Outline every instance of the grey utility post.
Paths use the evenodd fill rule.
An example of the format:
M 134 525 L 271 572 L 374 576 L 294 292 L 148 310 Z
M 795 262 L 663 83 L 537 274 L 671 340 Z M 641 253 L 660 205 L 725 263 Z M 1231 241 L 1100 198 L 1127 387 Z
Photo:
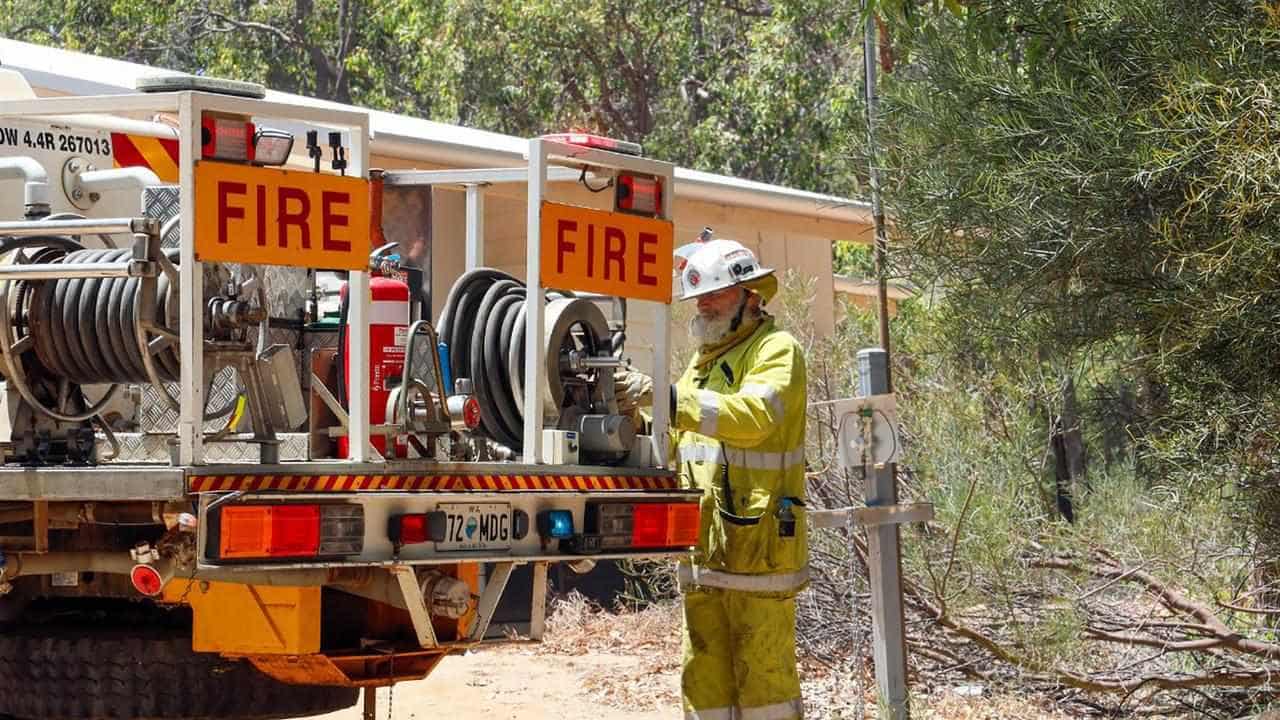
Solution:
M 873 659 L 881 700 L 887 707 L 889 720 L 906 720 L 909 716 L 906 682 L 906 659 L 905 632 L 901 578 L 900 536 L 898 523 L 875 525 L 867 528 L 869 573 L 873 627 Z M 861 395 L 865 397 L 890 392 L 888 354 L 882 348 L 868 348 L 857 353 Z M 867 507 L 894 505 L 898 503 L 895 464 L 889 463 L 880 468 L 866 467 L 864 494 Z

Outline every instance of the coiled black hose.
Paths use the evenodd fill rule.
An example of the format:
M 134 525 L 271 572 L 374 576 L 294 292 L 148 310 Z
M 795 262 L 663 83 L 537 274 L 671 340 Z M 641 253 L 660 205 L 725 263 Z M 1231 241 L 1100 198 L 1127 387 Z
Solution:
M 468 378 L 472 380 L 473 393 L 480 405 L 482 430 L 492 439 L 515 450 L 521 449 L 523 437 L 522 407 L 509 371 L 512 353 L 523 358 L 524 341 L 512 342 L 518 328 L 522 339 L 524 310 L 527 292 L 523 283 L 507 273 L 486 267 L 463 274 L 450 290 L 440 317 L 440 336 L 448 343 L 450 364 L 454 378 Z M 523 382 L 523 364 L 518 362 L 519 384 Z
M 469 378 L 481 411 L 481 430 L 492 439 L 516 451 L 522 450 L 524 426 L 523 408 L 526 299 L 527 290 L 523 282 L 504 272 L 488 268 L 481 268 L 463 274 L 449 291 L 439 320 L 440 336 L 448 344 L 449 358 L 454 378 Z M 561 402 L 568 402 L 560 368 L 561 355 L 572 349 L 592 355 L 611 351 L 612 342 L 603 314 L 588 300 L 568 300 L 576 296 L 566 291 L 547 291 L 547 300 L 559 313 L 555 330 L 548 324 L 548 334 L 560 338 L 561 347 L 548 351 L 548 381 L 551 396 Z
M 143 281 L 132 278 L 71 278 L 33 282 L 34 289 L 27 307 L 27 316 L 35 351 L 40 363 L 54 373 L 81 385 L 102 384 L 146 383 L 149 379 L 135 331 L 135 312 Z M 60 261 L 68 263 L 124 262 L 132 257 L 132 249 L 81 249 L 68 252 Z M 174 345 L 155 355 L 157 373 L 164 381 L 178 381 L 179 362 Z M 170 279 L 162 274 L 158 277 L 156 319 L 166 318 Z

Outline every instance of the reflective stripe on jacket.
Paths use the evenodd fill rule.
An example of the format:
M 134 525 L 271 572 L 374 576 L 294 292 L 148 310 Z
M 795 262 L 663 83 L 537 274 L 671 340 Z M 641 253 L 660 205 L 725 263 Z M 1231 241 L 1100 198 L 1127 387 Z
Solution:
M 804 456 L 806 397 L 806 372 L 802 349 L 791 335 L 778 329 L 768 315 L 746 337 L 716 354 L 699 354 L 676 385 L 675 456 L 683 484 L 703 491 L 700 543 L 694 562 L 707 570 L 751 575 L 796 573 L 807 567 L 807 531 L 803 502 L 805 489 Z M 788 512 L 795 518 L 794 535 L 788 536 L 779 531 Z

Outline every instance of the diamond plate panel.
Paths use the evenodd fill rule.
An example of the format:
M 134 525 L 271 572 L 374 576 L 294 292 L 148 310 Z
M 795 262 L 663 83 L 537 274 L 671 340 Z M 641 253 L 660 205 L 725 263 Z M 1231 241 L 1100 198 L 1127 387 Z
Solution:
M 415 343 L 411 368 L 413 379 L 420 381 L 433 392 L 438 391 L 435 372 L 436 354 L 436 349 L 424 336 Z
M 298 318 L 306 303 L 309 271 L 304 268 L 280 266 L 262 266 L 267 285 L 269 306 L 272 317 L 292 319 Z M 177 187 L 171 186 L 147 187 L 143 193 L 144 215 L 165 222 L 179 213 L 179 192 Z M 180 232 L 176 223 L 162 239 L 162 247 L 177 248 L 180 243 Z M 228 268 L 234 273 L 239 267 L 234 264 L 227 264 Z
M 170 444 L 175 437 L 171 434 L 117 433 L 116 437 L 120 447 L 120 457 L 103 464 L 169 464 L 171 459 Z M 205 461 L 210 464 L 227 463 L 239 463 L 256 464 L 260 462 L 259 446 L 250 443 L 236 442 L 232 443 L 209 443 L 205 445 Z M 308 461 L 309 436 L 304 433 L 288 433 L 280 436 L 280 461 L 285 462 Z M 104 457 L 111 452 L 111 446 L 103 439 L 98 440 L 99 457 Z
M 143 397 L 139 414 L 142 431 L 149 433 L 160 433 L 177 432 L 178 412 L 172 408 L 154 385 L 146 384 L 143 388 Z M 243 391 L 243 387 L 234 368 L 226 367 L 217 372 L 208 391 L 208 408 L 212 411 L 220 410 L 237 397 Z M 205 422 L 205 432 L 211 432 L 219 430 L 226 425 L 226 417 L 225 416 Z M 176 398 L 181 387 L 176 383 L 166 383 L 167 391 Z
M 159 220 L 162 224 L 179 213 L 180 194 L 178 186 L 156 186 L 143 188 L 143 216 Z M 180 240 L 179 230 L 176 224 L 161 238 L 162 247 L 171 248 L 179 248 Z
M 116 438 L 119 445 L 119 457 L 103 464 L 134 464 L 163 463 L 170 463 L 169 440 L 174 436 L 133 433 L 116 433 Z M 106 457 L 111 451 L 111 445 L 103 439 L 99 439 L 97 445 L 98 457 Z
M 268 300 L 272 317 L 291 319 L 300 319 L 305 308 L 308 291 L 308 283 L 309 271 L 303 268 L 279 266 L 266 266 L 264 274 L 267 282 Z

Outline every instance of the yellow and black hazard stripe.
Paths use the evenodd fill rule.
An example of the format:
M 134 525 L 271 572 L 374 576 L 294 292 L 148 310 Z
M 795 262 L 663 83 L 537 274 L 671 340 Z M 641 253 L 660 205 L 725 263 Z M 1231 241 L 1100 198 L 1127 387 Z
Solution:
M 111 133 L 111 141 L 114 166 L 118 168 L 127 167 L 143 167 L 151 169 L 162 182 L 178 183 L 179 144 L 177 139 L 160 138 L 122 133 Z
M 307 475 L 257 474 L 253 475 L 194 475 L 188 478 L 189 491 L 195 493 L 241 491 L 343 492 L 364 491 L 460 491 L 464 492 L 670 490 L 679 489 L 674 477 L 615 476 L 525 475 Z

